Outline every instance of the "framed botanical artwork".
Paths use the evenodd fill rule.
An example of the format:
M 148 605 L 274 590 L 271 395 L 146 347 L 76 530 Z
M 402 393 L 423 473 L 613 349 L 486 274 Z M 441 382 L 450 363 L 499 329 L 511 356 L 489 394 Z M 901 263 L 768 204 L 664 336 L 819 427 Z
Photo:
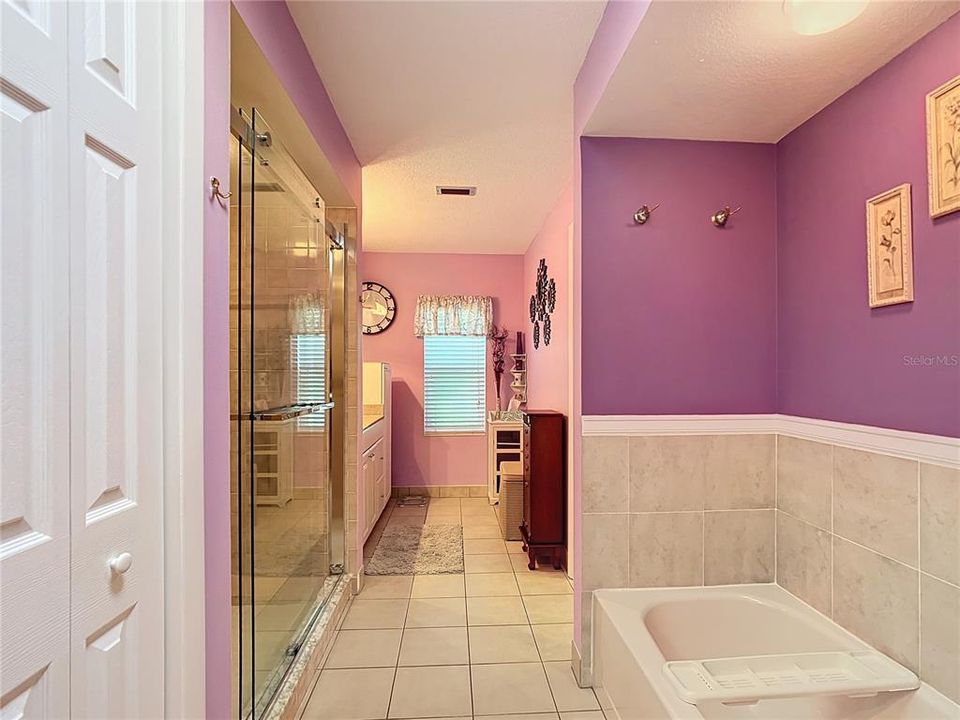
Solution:
M 927 94 L 926 103 L 930 216 L 935 218 L 960 209 L 960 75 Z
M 868 276 L 869 306 L 875 307 L 914 301 L 913 276 L 911 206 L 911 184 L 904 184 L 866 200 Z

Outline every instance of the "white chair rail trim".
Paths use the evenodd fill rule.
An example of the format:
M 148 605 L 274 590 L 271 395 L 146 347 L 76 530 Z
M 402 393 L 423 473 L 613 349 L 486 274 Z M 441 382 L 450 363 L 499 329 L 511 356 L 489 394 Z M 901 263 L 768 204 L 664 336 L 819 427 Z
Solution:
M 582 419 L 582 436 L 700 435 L 723 434 L 777 434 L 890 455 L 941 465 L 960 468 L 960 438 L 935 435 L 779 414 L 746 414 L 740 415 L 585 415 Z

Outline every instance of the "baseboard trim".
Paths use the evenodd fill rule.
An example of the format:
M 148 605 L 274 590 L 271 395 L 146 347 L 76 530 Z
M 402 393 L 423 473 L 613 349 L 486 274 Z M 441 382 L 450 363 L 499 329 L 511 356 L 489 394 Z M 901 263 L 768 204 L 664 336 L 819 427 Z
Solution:
M 592 687 L 592 679 L 588 670 L 584 665 L 580 650 L 577 646 L 575 641 L 571 641 L 571 668 L 579 687 L 584 688 Z
M 393 486 L 391 495 L 396 498 L 412 495 L 419 495 L 434 498 L 487 498 L 487 485 L 437 485 L 435 486 Z
M 902 457 L 945 466 L 960 468 L 960 438 L 935 435 L 779 414 L 748 414 L 744 415 L 684 415 L 582 416 L 582 436 L 611 436 L 734 434 L 776 434 Z

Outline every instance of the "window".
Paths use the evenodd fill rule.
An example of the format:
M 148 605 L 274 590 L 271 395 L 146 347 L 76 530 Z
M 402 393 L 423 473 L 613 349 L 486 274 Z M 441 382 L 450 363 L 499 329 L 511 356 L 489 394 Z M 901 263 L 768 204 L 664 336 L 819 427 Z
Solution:
M 296 403 L 327 403 L 326 380 L 326 336 L 322 334 L 301 334 L 291 336 L 291 358 L 295 376 Z M 326 413 L 318 412 L 300 417 L 298 423 L 301 428 L 324 429 Z
M 485 359 L 486 349 L 486 336 L 432 336 L 428 335 L 423 337 L 424 347 L 424 429 L 426 433 L 476 433 L 485 431 L 486 379 Z

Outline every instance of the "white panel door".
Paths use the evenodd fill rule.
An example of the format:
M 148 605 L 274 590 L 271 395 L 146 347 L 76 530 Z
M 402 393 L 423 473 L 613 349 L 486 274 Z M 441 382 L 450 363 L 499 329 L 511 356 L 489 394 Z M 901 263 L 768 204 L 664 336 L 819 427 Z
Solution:
M 67 159 L 67 8 L 66 4 L 4 0 L 0 5 L 0 308 L 0 586 L 0 718 L 65 718 L 69 711 L 69 603 L 70 599 L 69 534 L 69 389 Z
M 71 385 L 71 715 L 75 718 L 149 719 L 163 716 L 162 397 L 162 306 L 161 165 L 159 3 L 105 0 L 69 3 L 69 82 Z

